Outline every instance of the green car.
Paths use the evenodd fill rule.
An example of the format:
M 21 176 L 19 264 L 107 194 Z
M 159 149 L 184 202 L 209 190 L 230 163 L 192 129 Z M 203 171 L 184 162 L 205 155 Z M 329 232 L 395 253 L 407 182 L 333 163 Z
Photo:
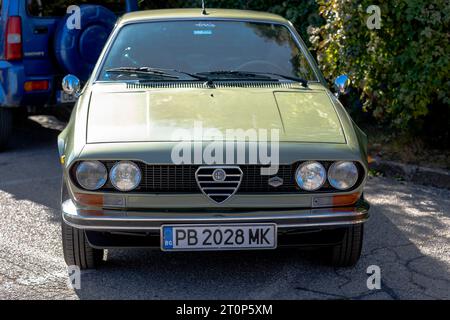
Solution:
M 333 266 L 355 265 L 360 256 L 363 240 L 363 225 L 369 217 L 369 207 L 362 195 L 368 171 L 366 136 L 354 123 L 335 96 L 346 92 L 349 78 L 342 76 L 336 80 L 336 95 L 332 94 L 301 38 L 290 22 L 277 15 L 248 11 L 207 9 L 178 9 L 135 12 L 121 17 L 113 31 L 90 78 L 81 91 L 79 80 L 70 74 L 63 79 L 65 93 L 79 98 L 67 126 L 57 140 L 63 171 L 62 196 L 62 240 L 66 263 L 83 269 L 96 267 L 104 261 L 104 249 L 138 247 L 158 248 L 166 252 L 220 250 L 271 250 L 281 247 L 318 247 Z

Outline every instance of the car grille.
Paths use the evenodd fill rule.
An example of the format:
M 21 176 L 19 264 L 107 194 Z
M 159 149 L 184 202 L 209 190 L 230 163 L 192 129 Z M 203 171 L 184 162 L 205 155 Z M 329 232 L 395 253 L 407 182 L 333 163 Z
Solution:
M 232 196 L 238 189 L 242 180 L 243 172 L 238 166 L 217 167 L 211 166 L 202 166 L 196 172 L 196 180 L 199 187 L 204 194 L 217 203 L 223 202 Z
M 200 165 L 153 165 L 136 162 L 141 168 L 143 175 L 140 186 L 132 192 L 155 193 L 202 193 L 194 176 Z M 303 191 L 298 188 L 294 180 L 294 176 L 297 164 L 291 165 L 280 165 L 278 173 L 273 176 L 261 175 L 261 171 L 262 165 L 240 165 L 239 167 L 242 171 L 242 180 L 236 194 L 250 193 L 285 193 L 294 192 L 298 193 Z M 269 186 L 269 180 L 275 176 L 283 179 L 283 184 L 277 187 Z M 115 163 L 115 161 L 106 161 L 104 162 L 109 172 Z M 109 181 L 102 189 L 105 190 L 115 190 Z M 325 186 L 320 191 L 326 191 L 330 189 Z

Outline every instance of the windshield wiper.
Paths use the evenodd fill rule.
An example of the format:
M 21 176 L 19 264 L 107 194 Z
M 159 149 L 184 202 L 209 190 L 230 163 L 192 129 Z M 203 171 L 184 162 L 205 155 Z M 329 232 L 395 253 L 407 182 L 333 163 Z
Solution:
M 181 78 L 173 73 L 186 75 L 197 80 L 206 81 L 210 86 L 214 80 L 235 80 L 248 79 L 262 81 L 272 81 L 274 77 L 281 78 L 293 81 L 298 82 L 304 87 L 307 87 L 307 80 L 293 76 L 267 72 L 239 71 L 211 71 L 207 72 L 191 73 L 174 69 L 166 69 L 143 66 L 139 67 L 120 67 L 108 69 L 105 71 L 108 73 L 112 73 L 127 74 L 154 78 L 152 77 L 167 78 L 176 80 Z
M 298 82 L 304 87 L 308 87 L 308 81 L 302 78 L 293 76 L 275 73 L 267 72 L 249 72 L 245 71 L 243 72 L 252 73 L 256 75 L 269 75 L 274 76 L 285 79 L 293 81 Z
M 179 79 L 179 77 L 158 69 L 155 69 L 147 67 L 118 67 L 116 68 L 107 69 L 105 73 L 112 73 L 125 74 L 143 76 L 148 77 L 158 77 L 175 79 Z
M 221 79 L 225 78 L 230 79 L 240 79 L 244 78 L 255 80 L 255 79 L 260 80 L 268 81 L 273 80 L 273 76 L 293 81 L 298 82 L 304 87 L 307 87 L 308 82 L 304 79 L 292 76 L 274 73 L 266 72 L 241 71 L 240 71 L 212 71 L 208 72 L 202 72 L 194 74 L 208 77 L 211 80 L 217 77 L 217 78 Z
M 203 72 L 195 73 L 195 75 L 200 76 L 206 77 L 209 80 L 224 80 L 222 79 L 230 80 L 249 79 L 256 80 L 254 79 L 267 81 L 272 80 L 272 78 L 264 75 L 257 74 L 252 72 L 230 71 L 211 71 L 207 72 Z
M 178 79 L 181 77 L 171 74 L 174 73 L 183 74 L 195 79 L 205 81 L 209 79 L 204 76 L 192 74 L 187 72 L 181 71 L 174 69 L 166 69 L 143 66 L 141 67 L 122 67 L 112 68 L 105 71 L 108 73 L 123 73 L 141 75 L 154 77 L 152 76 L 174 79 Z

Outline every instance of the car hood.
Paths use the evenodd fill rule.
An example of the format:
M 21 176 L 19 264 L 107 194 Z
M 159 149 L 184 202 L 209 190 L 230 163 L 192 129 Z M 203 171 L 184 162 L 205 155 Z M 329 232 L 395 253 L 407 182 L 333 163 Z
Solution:
M 222 140 L 240 140 L 255 141 L 264 139 L 266 131 L 258 129 L 266 129 L 268 140 L 272 139 L 278 135 L 281 142 L 297 142 L 346 143 L 342 127 L 334 106 L 325 89 L 317 84 L 306 89 L 299 88 L 286 90 L 261 88 L 218 88 L 214 89 L 200 88 L 173 88 L 134 90 L 115 85 L 94 85 L 91 95 L 87 124 L 87 143 L 130 142 L 153 142 L 189 140 L 193 141 Z

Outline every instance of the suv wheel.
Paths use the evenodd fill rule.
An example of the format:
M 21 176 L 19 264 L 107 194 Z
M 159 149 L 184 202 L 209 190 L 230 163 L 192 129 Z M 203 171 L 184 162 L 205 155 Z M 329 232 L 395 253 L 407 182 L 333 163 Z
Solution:
M 4 107 L 0 107 L 0 149 L 4 148 L 8 142 L 11 135 L 13 118 L 11 109 Z
M 103 259 L 104 250 L 91 247 L 87 240 L 84 230 L 74 228 L 68 225 L 63 220 L 62 225 L 62 241 L 64 256 L 67 265 L 77 265 L 81 270 L 86 269 L 94 269 L 99 266 Z
M 12 111 L 13 119 L 13 123 L 14 127 L 25 125 L 27 122 L 29 114 L 28 113 L 27 109 L 23 107 L 18 107 L 20 108 L 14 108 L 13 113 Z
M 341 243 L 332 247 L 330 255 L 331 255 L 331 265 L 338 267 L 347 267 L 355 265 L 360 258 L 363 241 L 363 234 L 364 228 L 363 224 L 360 224 L 349 227 L 345 230 L 343 239 Z

